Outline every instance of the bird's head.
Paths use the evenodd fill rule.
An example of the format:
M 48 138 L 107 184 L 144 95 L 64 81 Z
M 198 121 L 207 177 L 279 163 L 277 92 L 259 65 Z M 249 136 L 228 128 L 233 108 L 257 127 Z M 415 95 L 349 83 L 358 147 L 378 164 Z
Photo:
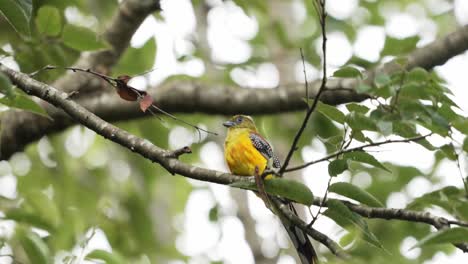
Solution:
M 229 120 L 223 123 L 224 126 L 230 129 L 245 128 L 250 129 L 255 131 L 257 130 L 255 124 L 253 120 L 250 116 L 242 115 L 235 115 Z

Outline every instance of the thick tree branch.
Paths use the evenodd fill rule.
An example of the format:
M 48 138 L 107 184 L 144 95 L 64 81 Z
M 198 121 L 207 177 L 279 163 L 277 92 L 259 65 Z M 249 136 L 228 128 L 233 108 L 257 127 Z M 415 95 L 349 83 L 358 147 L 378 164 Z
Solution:
M 433 226 L 439 230 L 450 228 L 450 225 L 468 226 L 468 222 L 456 220 L 451 220 L 441 217 L 434 215 L 428 212 L 423 212 L 404 209 L 388 208 L 380 208 L 370 207 L 363 205 L 359 205 L 343 200 L 338 200 L 343 203 L 352 211 L 364 217 L 369 218 L 373 218 L 389 220 L 400 220 L 419 223 L 423 223 L 428 224 Z M 468 253 L 468 243 L 461 243 L 459 244 L 455 244 L 455 246 L 463 251 L 463 252 Z M 314 205 L 318 206 L 322 204 L 326 207 L 327 205 L 327 201 L 322 203 L 322 199 L 316 196 L 314 200 Z
M 218 85 L 207 87 L 199 82 L 173 81 L 149 90 L 156 104 L 166 111 L 174 113 L 191 113 L 198 112 L 210 114 L 222 114 L 229 115 L 241 113 L 250 114 L 272 114 L 306 109 L 306 105 L 303 100 L 304 94 L 304 89 L 302 85 L 278 89 L 244 89 L 237 87 Z M 21 150 L 28 144 L 48 134 L 63 130 L 74 123 L 67 115 L 53 107 L 45 106 L 54 121 L 26 112 L 17 111 L 2 118 L 2 134 L 0 140 L 2 147 L 0 159 L 7 159 L 14 153 Z M 437 40 L 425 47 L 416 50 L 408 56 L 408 68 L 419 66 L 429 69 L 442 64 L 451 58 L 468 49 L 468 26 L 465 26 L 441 39 Z M 122 121 L 145 116 L 136 105 L 122 101 L 117 95 L 105 93 L 98 96 L 77 99 L 79 103 L 92 112 L 108 121 Z M 358 94 L 353 90 L 357 83 L 354 79 L 332 79 L 327 81 L 327 90 L 321 95 L 321 100 L 329 104 L 337 104 L 365 100 L 367 96 Z M 389 72 L 397 70 L 396 63 L 388 63 L 376 70 Z M 311 91 L 310 95 L 314 97 L 322 81 L 318 80 L 310 84 Z M 375 71 L 368 71 L 366 75 L 373 76 Z

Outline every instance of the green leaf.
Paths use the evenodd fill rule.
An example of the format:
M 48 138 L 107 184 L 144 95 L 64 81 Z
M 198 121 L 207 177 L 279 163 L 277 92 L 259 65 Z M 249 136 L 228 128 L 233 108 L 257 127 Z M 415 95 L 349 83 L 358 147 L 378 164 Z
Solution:
M 365 93 L 372 89 L 372 87 L 367 84 L 363 83 L 361 83 L 356 87 L 356 91 L 359 93 Z
M 358 104 L 354 103 L 350 103 L 346 105 L 346 108 L 351 112 L 355 112 L 363 114 L 366 114 L 369 110 L 369 108 L 363 105 Z
M 468 242 L 468 228 L 460 227 L 453 227 L 455 228 L 446 229 L 430 234 L 422 239 L 415 245 L 412 248 L 430 245 L 440 244 L 447 243 L 461 243 Z
M 123 257 L 116 253 L 114 253 L 98 249 L 95 249 L 86 256 L 87 261 L 88 260 L 101 260 L 105 262 L 107 264 L 122 264 L 127 263 L 123 258 Z
M 333 192 L 352 199 L 371 207 L 385 207 L 379 200 L 369 193 L 352 184 L 344 182 L 339 182 L 332 184 L 329 189 L 330 192 Z
M 456 153 L 454 146 L 451 144 L 447 144 L 440 147 L 440 148 L 445 155 L 445 156 L 451 160 L 457 160 L 458 156 Z
M 349 66 L 346 66 L 339 69 L 333 73 L 333 77 L 344 78 L 358 78 L 358 77 L 362 79 L 363 77 L 361 72 L 357 69 L 353 67 Z
M 209 212 L 209 219 L 211 222 L 215 222 L 218 221 L 219 217 L 219 207 L 217 204 L 211 208 Z
M 283 24 L 279 21 L 273 21 L 272 24 L 271 29 L 272 27 L 273 32 L 281 45 L 286 48 L 291 48 L 292 46 L 291 42 L 289 40 L 288 33 L 286 29 Z
M 39 32 L 46 35 L 51 36 L 56 36 L 60 33 L 61 29 L 61 18 L 59 10 L 52 6 L 48 6 L 46 5 L 41 7 L 38 11 L 37 17 L 36 17 L 35 21 Z
M 321 113 L 332 120 L 337 122 L 343 124 L 345 120 L 345 115 L 339 110 L 336 107 L 325 104 L 319 101 L 317 105 L 317 111 Z
M 430 76 L 428 72 L 424 69 L 419 67 L 416 67 L 409 72 L 407 76 L 407 81 L 411 81 L 419 83 L 428 80 Z
M 0 93 L 4 94 L 7 98 L 12 99 L 15 97 L 15 93 L 13 87 L 13 86 L 9 78 L 2 72 L 0 72 Z
M 452 126 L 454 127 L 461 132 L 466 135 L 468 135 L 468 119 L 464 118 L 462 118 L 457 120 L 453 122 L 452 121 Z
M 390 77 L 386 74 L 385 74 L 380 73 L 375 76 L 374 81 L 375 85 L 379 88 L 383 87 L 389 84 L 391 81 Z
M 374 157 L 366 152 L 362 151 L 354 151 L 352 152 L 348 152 L 343 155 L 343 159 L 348 159 L 356 162 L 365 163 L 384 170 L 388 172 L 392 172 L 389 169 L 384 166 Z
M 128 48 L 124 53 L 122 57 L 114 68 L 113 71 L 114 75 L 118 76 L 123 74 L 128 75 L 134 75 L 141 74 L 146 71 L 150 69 L 154 65 L 157 47 L 154 38 L 150 38 L 142 47 L 138 48 Z
M 69 24 L 64 26 L 63 35 L 63 40 L 66 45 L 77 50 L 81 51 L 96 50 L 108 48 L 110 47 L 108 43 L 101 39 L 97 37 L 95 33 L 89 29 L 84 27 L 80 27 Z
M 468 153 L 468 137 L 465 137 L 462 148 L 463 148 L 464 151 Z
M 360 113 L 355 112 L 351 112 L 346 118 L 346 121 L 350 127 L 354 130 L 363 130 L 376 131 L 377 127 L 374 121 L 370 118 Z
M 0 14 L 3 15 L 6 20 L 18 33 L 28 36 L 30 36 L 30 21 L 32 13 L 32 0 L 2 0 L 0 4 Z
M 56 205 L 54 201 L 50 199 L 47 195 L 42 192 L 38 191 L 33 191 L 27 194 L 26 199 L 27 203 L 32 206 L 35 210 L 36 214 L 42 218 L 43 220 L 47 222 L 49 226 L 54 227 L 58 227 L 60 223 L 61 215 L 60 217 L 60 212 Z
M 443 208 L 449 212 L 451 212 L 453 207 L 454 203 L 461 198 L 464 197 L 464 191 L 457 188 L 453 186 L 449 186 L 438 190 L 432 191 L 434 192 L 427 193 L 422 196 L 415 199 L 409 204 L 407 206 L 408 209 L 416 210 L 420 210 L 429 206 L 436 205 Z
M 328 171 L 330 176 L 336 176 L 342 173 L 348 169 L 348 164 L 347 160 L 340 159 L 336 159 L 329 163 L 328 167 Z
M 5 219 L 13 220 L 14 221 L 20 223 L 25 223 L 30 225 L 36 227 L 46 230 L 53 230 L 54 228 L 48 221 L 35 212 L 30 212 L 30 210 L 27 210 L 23 208 L 14 208 L 5 212 Z
M 49 258 L 50 260 L 50 254 L 49 249 L 45 242 L 36 234 L 28 230 L 22 228 L 18 228 L 16 233 L 18 238 L 28 257 L 31 263 L 46 264 L 50 263 Z
M 382 245 L 378 239 L 369 229 L 367 223 L 363 220 L 361 216 L 353 212 L 345 205 L 341 201 L 335 200 L 328 200 L 327 204 L 328 208 L 323 214 L 328 217 L 347 230 L 354 232 L 356 228 L 361 232 L 365 241 L 378 248 L 384 249 Z
M 313 195 L 309 188 L 303 184 L 297 181 L 287 179 L 279 178 L 272 178 L 274 179 L 264 180 L 264 189 L 268 194 L 275 195 L 286 198 L 292 201 L 310 206 L 313 202 Z M 257 185 L 253 182 L 241 181 L 229 185 L 229 186 L 243 189 L 252 190 L 257 190 Z
M 389 55 L 394 56 L 403 55 L 408 53 L 414 50 L 419 40 L 419 36 L 414 36 L 406 38 L 400 39 L 387 36 L 385 40 L 384 48 L 383 49 L 381 53 L 381 56 L 385 56 Z
M 378 121 L 377 123 L 377 127 L 380 132 L 384 135 L 387 136 L 392 134 L 393 132 L 393 123 L 389 121 Z
M 34 101 L 26 95 L 19 93 L 13 98 L 15 99 L 11 99 L 6 97 L 0 98 L 0 104 L 2 104 L 10 107 L 28 111 L 34 113 L 41 115 L 45 117 L 50 118 L 50 117 L 44 109 Z

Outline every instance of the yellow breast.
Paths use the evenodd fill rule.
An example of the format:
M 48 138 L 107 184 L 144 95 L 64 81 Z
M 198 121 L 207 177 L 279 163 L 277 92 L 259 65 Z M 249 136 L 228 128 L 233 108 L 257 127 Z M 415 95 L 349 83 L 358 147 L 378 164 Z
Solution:
M 253 145 L 249 137 L 250 133 L 250 129 L 240 128 L 235 129 L 229 129 L 228 132 L 225 143 L 225 158 L 230 171 L 234 174 L 242 176 L 250 176 L 254 175 L 256 166 L 259 170 L 259 174 L 263 173 L 264 170 L 267 164 L 267 160 Z

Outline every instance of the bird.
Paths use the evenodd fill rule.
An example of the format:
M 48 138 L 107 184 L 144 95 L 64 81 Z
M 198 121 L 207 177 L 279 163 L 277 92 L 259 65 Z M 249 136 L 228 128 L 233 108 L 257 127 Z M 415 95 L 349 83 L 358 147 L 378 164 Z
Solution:
M 275 155 L 271 146 L 265 138 L 261 136 L 257 129 L 254 121 L 250 116 L 244 115 L 236 115 L 222 124 L 228 128 L 226 138 L 224 144 L 224 153 L 225 159 L 231 173 L 241 176 L 253 176 L 254 174 L 263 175 L 263 172 L 267 169 L 274 171 L 281 168 L 281 163 L 277 156 Z M 292 224 L 282 216 L 279 217 L 289 236 L 294 246 L 302 264 L 318 264 L 317 255 L 307 235 L 303 230 Z M 288 207 L 293 213 L 297 215 L 297 213 L 291 202 L 281 200 L 281 202 L 287 203 Z M 267 180 L 276 176 L 269 174 L 264 178 Z

